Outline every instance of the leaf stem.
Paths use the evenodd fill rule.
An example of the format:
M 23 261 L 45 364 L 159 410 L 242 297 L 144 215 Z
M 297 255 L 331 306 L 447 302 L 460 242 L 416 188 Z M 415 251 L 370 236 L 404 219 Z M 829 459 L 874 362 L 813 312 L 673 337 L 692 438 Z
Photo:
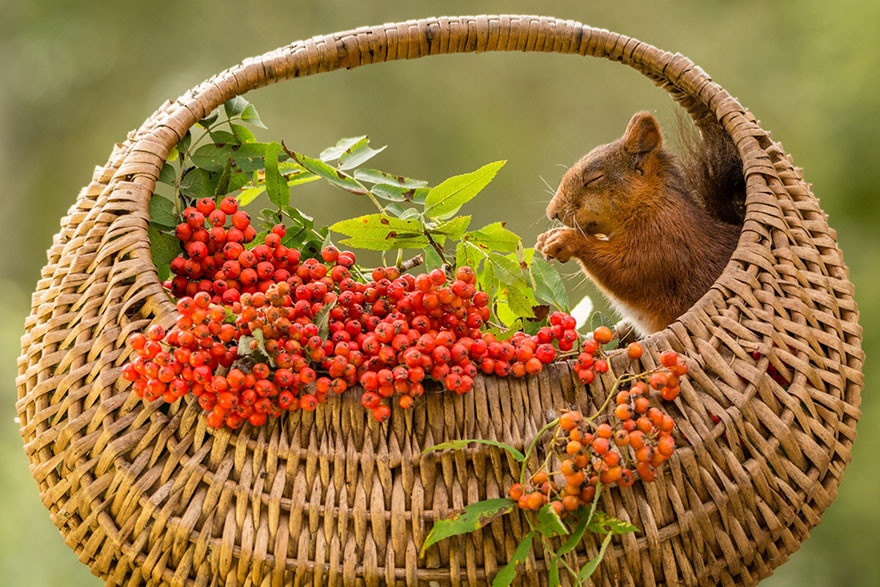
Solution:
M 541 437 L 548 431 L 557 425 L 560 419 L 556 418 L 543 426 L 533 438 L 528 447 L 523 460 L 523 465 L 521 468 L 519 481 L 521 484 L 525 483 L 525 477 L 529 461 Z
M 423 232 L 433 249 L 437 252 L 441 259 L 444 265 L 448 267 L 450 264 L 444 253 L 443 249 L 433 238 L 429 232 L 426 230 Z

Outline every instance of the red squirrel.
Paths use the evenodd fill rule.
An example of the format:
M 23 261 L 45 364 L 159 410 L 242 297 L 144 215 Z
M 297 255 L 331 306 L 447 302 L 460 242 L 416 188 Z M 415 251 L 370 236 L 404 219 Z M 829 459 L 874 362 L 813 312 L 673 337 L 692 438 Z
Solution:
M 741 162 L 732 141 L 718 127 L 704 126 L 702 142 L 691 144 L 681 162 L 664 147 L 658 121 L 648 112 L 639 112 L 632 117 L 622 138 L 594 148 L 565 173 L 546 211 L 547 217 L 564 225 L 539 235 L 536 247 L 544 256 L 564 263 L 574 257 L 624 318 L 643 336 L 663 329 L 691 307 L 717 280 L 736 246 L 740 231 L 742 199 L 745 193 Z

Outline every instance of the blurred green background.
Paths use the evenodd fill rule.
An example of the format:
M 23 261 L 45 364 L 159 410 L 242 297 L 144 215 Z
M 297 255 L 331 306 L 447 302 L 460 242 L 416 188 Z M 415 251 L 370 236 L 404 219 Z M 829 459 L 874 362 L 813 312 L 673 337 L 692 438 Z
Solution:
M 14 421 L 16 359 L 30 295 L 59 221 L 96 164 L 104 164 L 112 146 L 163 102 L 242 59 L 303 38 L 364 25 L 444 14 L 498 13 L 544 13 L 614 30 L 691 57 L 752 111 L 802 166 L 836 229 L 856 286 L 869 358 L 877 350 L 878 276 L 880 203 L 876 187 L 880 54 L 880 4 L 874 0 L 763 2 L 706 0 L 589 2 L 582 0 L 524 1 L 369 2 L 328 0 L 318 3 L 269 1 L 213 2 L 49 0 L 1 1 L 0 9 L 0 177 L 5 177 L 0 209 L 0 349 L 0 465 L 0 584 L 18 586 L 92 586 L 100 584 L 68 549 L 40 503 Z M 476 222 L 502 219 L 529 241 L 546 227 L 542 210 L 549 196 L 543 180 L 554 186 L 564 169 L 591 146 L 618 137 L 634 110 L 653 109 L 669 127 L 676 109 L 666 95 L 630 69 L 600 60 L 545 55 L 491 54 L 452 56 L 338 72 L 274 86 L 251 95 L 273 135 L 310 154 L 344 136 L 369 133 L 375 145 L 390 145 L 375 165 L 434 182 L 500 158 L 510 161 L 486 194 L 470 206 Z M 765 584 L 775 586 L 880 585 L 880 500 L 880 463 L 870 451 L 880 443 L 880 403 L 872 393 L 878 370 L 867 361 L 861 433 L 838 498 L 806 544 Z M 301 204 L 321 221 L 331 222 L 353 211 L 351 197 L 332 191 L 327 197 Z

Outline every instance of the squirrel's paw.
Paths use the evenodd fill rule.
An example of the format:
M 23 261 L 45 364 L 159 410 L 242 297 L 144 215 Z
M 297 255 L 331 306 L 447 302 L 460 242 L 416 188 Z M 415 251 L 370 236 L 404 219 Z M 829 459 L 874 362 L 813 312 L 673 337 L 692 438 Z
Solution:
M 555 259 L 562 263 L 566 262 L 575 254 L 578 237 L 577 230 L 566 227 L 557 227 L 539 235 L 536 245 L 536 249 L 547 259 Z

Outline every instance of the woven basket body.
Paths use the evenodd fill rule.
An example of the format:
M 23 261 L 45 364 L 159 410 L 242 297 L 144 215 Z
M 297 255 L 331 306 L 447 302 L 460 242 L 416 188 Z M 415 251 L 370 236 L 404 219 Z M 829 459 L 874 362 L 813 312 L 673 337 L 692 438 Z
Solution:
M 676 323 L 645 341 L 644 367 L 652 367 L 668 347 L 690 356 L 691 372 L 674 407 L 681 445 L 657 483 L 605 492 L 599 506 L 609 514 L 632 521 L 642 532 L 615 539 L 595 577 L 597 584 L 752 584 L 768 575 L 798 547 L 835 497 L 854 440 L 862 378 L 861 330 L 846 267 L 823 211 L 785 152 L 737 101 L 685 58 L 603 30 L 545 17 L 483 16 L 422 20 L 361 29 L 300 41 L 227 70 L 160 109 L 116 148 L 63 218 L 36 289 L 19 360 L 18 403 L 22 437 L 42 499 L 68 544 L 93 571 L 111 585 L 276 585 L 485 584 L 509 558 L 527 527 L 523 519 L 508 515 L 479 532 L 440 543 L 420 559 L 417 552 L 434 519 L 470 503 L 503 495 L 520 470 L 502 451 L 483 446 L 452 454 L 419 456 L 422 449 L 449 439 L 480 437 L 523 446 L 555 410 L 570 403 L 590 412 L 603 402 L 606 381 L 593 386 L 589 397 L 564 363 L 527 380 L 478 379 L 475 391 L 462 397 L 432 395 L 407 412 L 396 409 L 388 426 L 376 424 L 350 391 L 313 414 L 295 414 L 278 424 L 231 433 L 207 429 L 197 404 L 184 402 L 161 410 L 134 397 L 120 378 L 127 336 L 151 323 L 173 324 L 175 309 L 156 277 L 147 237 L 148 203 L 166 156 L 189 128 L 229 98 L 276 81 L 372 63 L 454 52 L 539 51 L 603 57 L 630 65 L 672 94 L 699 125 L 720 122 L 740 149 L 748 188 L 746 218 L 738 248 L 715 286 Z M 545 553 L 536 547 L 520 575 L 524 584 L 547 584 Z M 580 565 L 597 553 L 598 542 L 588 535 L 568 559 Z M 766 374 L 772 364 L 791 383 L 786 389 Z

